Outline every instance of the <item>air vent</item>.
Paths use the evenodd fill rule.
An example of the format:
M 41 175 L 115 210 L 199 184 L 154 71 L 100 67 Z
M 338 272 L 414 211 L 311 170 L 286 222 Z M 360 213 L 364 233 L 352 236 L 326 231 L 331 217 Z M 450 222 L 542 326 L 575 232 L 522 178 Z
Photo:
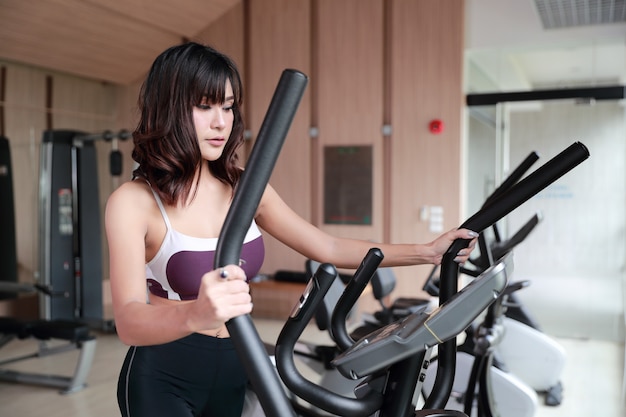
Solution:
M 535 5 L 544 29 L 552 29 L 618 23 L 622 23 L 626 22 L 626 0 L 534 0 Z

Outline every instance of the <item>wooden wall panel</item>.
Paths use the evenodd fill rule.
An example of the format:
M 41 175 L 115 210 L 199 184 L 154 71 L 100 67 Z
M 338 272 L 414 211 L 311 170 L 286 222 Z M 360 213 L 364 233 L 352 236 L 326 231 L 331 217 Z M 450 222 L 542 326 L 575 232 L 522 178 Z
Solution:
M 374 240 L 388 239 L 394 242 L 427 242 L 437 235 L 428 231 L 428 224 L 418 221 L 421 207 L 440 206 L 444 208 L 444 229 L 456 227 L 460 221 L 461 140 L 463 32 L 463 0 L 267 0 L 262 2 L 245 0 L 197 36 L 197 40 L 214 45 L 234 58 L 245 78 L 245 116 L 254 141 L 281 73 L 286 68 L 297 69 L 312 77 L 270 181 L 288 204 L 302 216 L 332 233 Z M 326 226 L 322 224 L 322 150 L 324 145 L 355 145 L 370 144 L 374 146 L 374 226 Z M 33 160 L 32 143 L 39 143 L 45 123 L 45 71 L 34 70 L 35 75 L 9 69 L 6 102 L 6 133 L 12 141 L 21 141 L 13 149 L 15 162 Z M 136 102 L 142 79 L 127 86 L 114 88 L 111 113 L 98 104 L 81 110 L 92 115 L 106 112 L 107 124 L 97 117 L 84 127 L 90 130 L 108 127 L 133 129 L 137 121 Z M 278 269 L 303 270 L 304 258 L 268 237 L 266 261 L 262 272 L 272 274 Z M 18 220 L 20 262 L 31 264 L 37 259 L 35 240 L 24 241 L 23 235 L 35 236 L 27 227 L 33 216 Z M 38 180 L 33 173 L 30 179 L 16 183 L 18 212 L 35 213 L 32 182 Z M 398 293 L 409 294 L 415 291 L 414 275 L 424 275 L 428 268 L 396 268 L 399 279 Z M 124 152 L 124 173 L 118 181 L 130 179 L 132 142 L 120 144 Z M 445 122 L 445 131 L 436 137 L 428 132 L 428 121 L 438 117 Z M 76 128 L 80 126 L 58 114 L 54 121 Z M 381 130 L 384 123 L 392 125 L 392 135 L 384 139 Z M 310 126 L 319 127 L 319 136 L 316 140 L 309 137 Z M 383 155 L 388 152 L 388 172 L 383 171 Z M 72 92 L 65 98 L 60 94 L 57 99 L 71 102 Z M 387 184 L 388 200 L 383 197 L 383 184 Z M 385 230 L 384 218 L 388 219 L 389 229 Z
M 318 119 L 319 134 L 316 159 L 321 162 L 315 167 L 319 187 L 315 191 L 316 217 L 314 221 L 323 229 L 333 234 L 378 241 L 382 239 L 383 226 L 382 182 L 383 67 L 383 0 L 346 0 L 339 2 L 331 0 L 316 1 L 318 5 L 317 47 L 315 51 L 317 62 L 315 86 L 318 99 L 316 111 Z M 373 213 L 371 226 L 323 225 L 323 148 L 329 145 L 371 145 L 373 149 Z
M 259 130 L 279 79 L 284 69 L 293 68 L 310 76 L 310 0 L 267 0 L 262 2 L 254 1 L 245 2 L 249 15 L 247 64 L 250 69 L 247 79 L 247 110 L 250 130 L 254 141 Z M 273 172 L 270 182 L 290 207 L 303 217 L 309 221 L 311 204 L 310 189 L 310 140 L 309 136 L 310 116 L 310 89 L 313 84 L 309 84 L 292 124 L 281 153 Z M 303 271 L 305 258 L 268 236 L 266 240 L 266 257 L 262 272 L 271 274 L 280 269 Z
M 420 221 L 419 213 L 422 208 L 434 206 L 443 207 L 443 231 L 459 226 L 460 221 L 461 169 L 461 118 L 463 106 L 462 70 L 464 2 L 459 0 L 393 0 L 392 5 L 391 39 L 392 43 L 391 96 L 393 135 L 391 139 L 391 177 L 391 239 L 395 242 L 428 242 L 440 234 L 429 231 L 429 222 Z M 424 277 L 432 268 L 426 266 L 413 268 L 396 268 L 399 279 L 398 292 L 404 295 L 418 293 L 423 282 L 416 283 L 415 276 Z M 428 127 L 431 119 L 441 119 L 444 123 L 444 131 L 437 135 L 430 133 Z
M 209 45 L 226 54 L 234 60 L 241 74 L 245 79 L 245 40 L 244 17 L 244 10 L 243 3 L 239 2 L 207 28 L 192 38 L 192 40 Z

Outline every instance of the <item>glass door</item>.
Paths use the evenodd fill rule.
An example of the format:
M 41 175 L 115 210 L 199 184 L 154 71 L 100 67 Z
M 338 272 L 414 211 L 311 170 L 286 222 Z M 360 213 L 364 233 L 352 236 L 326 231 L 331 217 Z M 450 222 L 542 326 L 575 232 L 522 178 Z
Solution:
M 626 130 L 623 104 L 615 100 L 547 100 L 528 102 L 504 102 L 486 109 L 470 110 L 468 119 L 467 208 L 471 215 L 487 195 L 533 150 L 541 157 L 530 170 L 531 172 L 577 140 L 589 147 L 591 157 L 510 214 L 499 226 L 505 237 L 514 232 L 536 213 L 541 213 L 542 221 L 525 241 L 515 249 L 515 280 L 529 280 L 532 284 L 518 295 L 551 335 L 567 337 L 588 337 L 603 340 L 622 341 L 624 337 L 622 284 L 626 258 L 625 217 L 626 190 L 625 185 Z

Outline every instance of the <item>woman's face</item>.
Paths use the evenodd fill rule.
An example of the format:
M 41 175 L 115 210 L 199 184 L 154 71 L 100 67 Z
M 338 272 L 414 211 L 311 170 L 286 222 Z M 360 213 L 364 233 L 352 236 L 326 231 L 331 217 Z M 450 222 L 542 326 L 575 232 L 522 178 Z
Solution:
M 193 107 L 193 115 L 195 130 L 198 138 L 201 154 L 204 160 L 215 161 L 220 157 L 229 138 L 233 127 L 234 115 L 232 108 L 234 104 L 234 98 L 230 81 L 227 81 L 225 91 L 225 99 L 223 103 L 210 103 L 204 99 L 199 105 Z

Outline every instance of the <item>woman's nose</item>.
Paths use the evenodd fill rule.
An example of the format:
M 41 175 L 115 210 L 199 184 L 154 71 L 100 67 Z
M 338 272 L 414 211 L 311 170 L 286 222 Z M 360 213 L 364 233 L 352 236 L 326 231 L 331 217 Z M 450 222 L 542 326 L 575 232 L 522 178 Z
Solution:
M 216 129 L 221 129 L 225 127 L 226 121 L 225 123 L 225 118 L 222 110 L 220 108 L 215 114 L 212 121 L 212 127 Z

